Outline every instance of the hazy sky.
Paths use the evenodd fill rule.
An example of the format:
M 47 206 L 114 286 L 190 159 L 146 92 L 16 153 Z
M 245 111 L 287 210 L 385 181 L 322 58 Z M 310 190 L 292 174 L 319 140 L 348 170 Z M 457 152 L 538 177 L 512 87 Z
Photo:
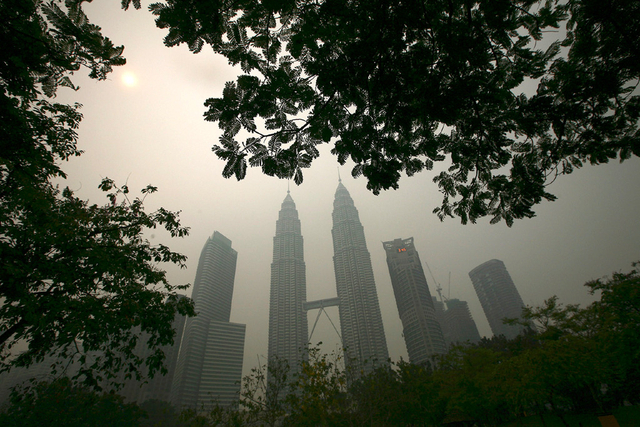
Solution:
M 270 268 L 276 219 L 287 190 L 287 182 L 262 175 L 259 169 L 249 170 L 245 181 L 226 180 L 220 175 L 224 165 L 210 150 L 221 133 L 216 124 L 203 121 L 205 99 L 220 96 L 226 80 L 234 80 L 237 71 L 205 47 L 200 55 L 192 55 L 185 46 L 169 49 L 161 43 L 165 32 L 156 28 L 151 14 L 145 10 L 120 11 L 118 1 L 98 1 L 86 6 L 90 18 L 117 45 L 125 44 L 126 66 L 117 68 L 105 82 L 94 82 L 78 74 L 74 81 L 82 87 L 78 92 L 62 89 L 58 99 L 83 103 L 84 118 L 80 130 L 80 147 L 86 153 L 62 166 L 69 176 L 66 184 L 80 196 L 102 205 L 106 200 L 97 187 L 102 177 L 110 177 L 136 191 L 151 183 L 160 189 L 146 201 L 148 211 L 161 206 L 171 210 L 181 210 L 182 223 L 192 228 L 188 238 L 171 239 L 160 231 L 150 234 L 151 238 L 189 256 L 187 269 L 168 268 L 170 281 L 175 284 L 193 283 L 199 255 L 207 238 L 217 230 L 233 241 L 238 257 L 231 321 L 247 324 L 244 369 L 245 374 L 267 350 Z M 633 261 L 640 260 L 640 226 L 637 219 L 640 206 L 640 161 L 636 158 L 626 162 L 584 168 L 557 180 L 550 189 L 560 200 L 536 206 L 537 218 L 517 221 L 512 228 L 482 220 L 478 224 L 462 226 L 456 218 L 440 222 L 432 211 L 442 200 L 432 179 L 436 172 L 426 172 L 400 181 L 400 189 L 375 196 L 367 190 L 365 179 L 352 179 L 348 165 L 339 170 L 360 214 L 373 264 L 390 356 L 394 361 L 407 355 L 381 241 L 413 237 L 422 261 L 428 263 L 444 294 L 467 301 L 481 335 L 492 335 L 468 275 L 470 270 L 493 257 L 504 261 L 526 305 L 538 305 L 554 294 L 563 302 L 587 304 L 593 300 L 583 283 L 617 271 L 629 271 Z M 303 186 L 290 186 L 298 210 L 304 239 L 308 300 L 336 297 L 332 259 L 331 216 L 335 191 L 338 183 L 337 162 L 326 145 L 310 170 L 306 170 Z M 322 318 L 311 341 L 324 341 L 327 352 L 337 348 L 338 339 L 329 322 Z M 336 307 L 328 311 L 337 327 L 339 321 Z M 435 294 L 434 281 L 425 267 L 431 293 Z M 309 314 L 310 331 L 316 314 Z

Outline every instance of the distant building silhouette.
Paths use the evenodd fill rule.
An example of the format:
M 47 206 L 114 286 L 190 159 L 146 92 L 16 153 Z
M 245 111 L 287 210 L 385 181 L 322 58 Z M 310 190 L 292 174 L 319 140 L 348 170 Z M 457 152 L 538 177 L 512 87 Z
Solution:
M 304 306 L 306 299 L 306 269 L 304 261 L 303 238 L 301 234 L 301 225 L 294 201 L 288 191 L 276 222 L 276 232 L 273 241 L 273 258 L 271 266 L 271 282 L 270 293 L 268 357 L 271 362 L 275 356 L 288 362 L 291 373 L 297 372 L 301 361 L 307 356 L 308 340 L 308 327 L 307 316 Z
M 237 253 L 231 246 L 231 241 L 217 231 L 207 240 L 200 257 L 192 294 L 198 316 L 187 319 L 175 373 L 171 395 L 171 402 L 178 407 L 189 407 L 199 410 L 212 404 L 229 405 L 236 401 L 240 390 L 246 325 L 229 323 L 236 267 Z
M 171 392 L 177 363 L 179 355 L 180 345 L 183 335 L 187 317 L 176 312 L 172 326 L 176 333 L 173 344 L 162 347 L 166 357 L 165 361 L 165 365 L 167 369 L 167 374 L 163 375 L 159 372 L 143 387 L 141 395 L 138 399 L 139 403 L 149 400 L 159 400 L 169 402 L 171 397 Z
M 117 392 L 124 397 L 128 401 L 134 401 L 140 404 L 148 400 L 159 400 L 167 402 L 170 401 L 172 385 L 179 353 L 180 345 L 186 320 L 186 316 L 176 313 L 175 317 L 172 323 L 172 327 L 176 332 L 173 345 L 166 345 L 161 348 L 165 355 L 164 365 L 168 372 L 164 376 L 160 371 L 156 371 L 153 378 L 140 381 L 133 379 L 125 380 L 123 372 L 119 375 L 124 384 L 123 388 Z M 134 352 L 138 356 L 145 359 L 153 354 L 147 344 L 149 334 L 141 333 Z
M 382 243 L 386 253 L 387 263 L 399 314 L 403 327 L 403 332 L 410 363 L 423 363 L 429 361 L 434 354 L 442 354 L 446 352 L 446 345 L 442 330 L 437 318 L 433 302 L 419 256 L 412 238 L 398 239 Z
M 434 305 L 436 309 L 436 316 L 441 326 L 447 348 L 456 343 L 477 343 L 481 338 L 475 322 L 472 317 L 467 302 L 456 299 L 447 299 L 443 302 L 433 297 Z
M 448 343 L 446 337 L 445 325 L 444 312 L 447 311 L 443 301 L 438 300 L 437 296 L 431 296 L 432 300 L 438 322 L 440 323 L 443 334 L 445 337 L 445 343 L 446 341 L 448 346 Z
M 470 277 L 494 336 L 503 335 L 509 339 L 514 338 L 524 330 L 524 326 L 516 325 L 508 325 L 503 323 L 503 318 L 521 318 L 524 304 L 503 262 L 495 258 L 480 265 L 469 272 Z
M 366 372 L 370 371 L 374 365 L 387 363 L 388 351 L 369 252 L 366 245 L 363 226 L 360 222 L 358 212 L 348 191 L 340 181 L 335 194 L 332 231 L 334 251 L 334 267 L 336 280 L 337 294 L 340 302 L 339 311 L 343 344 L 346 350 L 346 360 L 349 367 Z M 350 364 L 352 360 L 356 361 L 356 365 Z
M 109 379 L 105 378 L 97 383 L 106 391 L 114 390 L 114 383 L 123 386 L 117 389 L 116 393 L 124 397 L 126 401 L 142 403 L 148 400 L 156 400 L 169 401 L 172 382 L 185 320 L 185 316 L 176 313 L 172 326 L 176 331 L 173 345 L 165 345 L 160 348 L 165 354 L 164 365 L 168 373 L 164 376 L 160 371 L 156 371 L 153 378 L 146 377 L 148 373 L 144 362 L 137 367 L 143 378 L 139 381 L 133 378 L 127 379 L 124 370 L 114 372 L 115 378 Z M 64 377 L 71 378 L 76 375 L 81 367 L 79 360 L 80 354 L 76 354 L 71 357 L 48 355 L 42 361 L 34 363 L 27 368 L 19 367 L 12 368 L 9 372 L 0 373 L 0 406 L 7 402 L 10 392 L 10 388 L 23 384 L 32 379 L 39 381 L 51 381 Z M 137 356 L 144 360 L 153 354 L 147 344 L 149 333 L 140 333 L 140 328 L 138 327 L 133 330 L 139 337 L 133 352 Z M 105 355 L 101 352 L 92 351 L 86 353 L 87 359 L 84 366 L 90 366 L 97 359 Z M 119 358 L 124 354 L 117 354 Z M 81 375 L 80 380 L 84 379 Z M 55 366 L 55 370 L 51 367 Z
M 65 367 L 67 363 L 60 363 L 62 360 L 55 356 L 47 355 L 42 361 L 34 363 L 28 367 L 13 367 L 10 371 L 0 373 L 0 410 L 2 410 L 3 405 L 8 404 L 12 387 L 28 385 L 31 380 L 38 382 L 45 381 L 52 381 L 60 377 L 65 376 L 71 377 L 77 373 L 79 364 L 70 364 L 68 369 L 55 375 L 52 372 L 52 365 L 57 364 L 59 369 Z
M 458 299 L 450 299 L 445 302 L 447 309 L 445 316 L 448 330 L 446 339 L 449 344 L 470 342 L 473 343 L 479 342 L 481 338 L 475 322 L 472 316 L 466 301 L 462 301 Z

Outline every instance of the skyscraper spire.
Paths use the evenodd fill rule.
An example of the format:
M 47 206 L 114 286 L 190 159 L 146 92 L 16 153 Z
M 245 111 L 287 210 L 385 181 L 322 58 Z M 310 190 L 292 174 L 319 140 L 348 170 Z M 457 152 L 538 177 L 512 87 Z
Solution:
M 301 233 L 301 226 L 295 204 L 288 191 L 281 207 L 276 225 L 276 233 L 273 240 L 273 260 L 271 266 L 271 284 L 270 295 L 268 355 L 270 364 L 274 357 L 287 360 L 292 373 L 297 372 L 301 361 L 306 355 L 308 335 L 307 315 L 303 305 L 306 300 L 306 269 L 304 261 L 303 240 Z
M 358 212 L 349 193 L 340 180 L 335 196 L 333 215 L 333 227 L 332 231 L 334 251 L 334 264 L 337 292 L 340 302 L 339 313 L 347 366 L 358 371 L 370 372 L 374 367 L 388 362 L 388 351 L 369 252 L 367 250 L 363 227 L 360 222 Z

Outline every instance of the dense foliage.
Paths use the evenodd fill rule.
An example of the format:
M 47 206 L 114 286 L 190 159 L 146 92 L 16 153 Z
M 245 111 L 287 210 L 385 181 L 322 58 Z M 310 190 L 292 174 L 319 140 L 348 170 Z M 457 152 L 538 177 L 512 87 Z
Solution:
M 40 382 L 30 387 L 22 393 L 17 390 L 12 394 L 11 402 L 6 412 L 0 414 L 0 424 L 6 427 L 43 427 L 47 426 L 84 427 L 135 427 L 140 425 L 140 421 L 146 414 L 135 404 L 125 403 L 122 397 L 112 393 L 98 393 L 88 388 L 74 384 L 67 378 L 63 378 L 50 382 Z
M 158 425 L 180 427 L 202 426 L 363 426 L 516 425 L 526 416 L 534 416 L 540 421 L 526 420 L 527 425 L 597 425 L 596 416 L 618 412 L 629 403 L 637 407 L 629 415 L 628 426 L 640 413 L 640 376 L 640 268 L 626 274 L 616 273 L 610 278 L 586 283 L 590 290 L 599 293 L 600 299 L 586 307 L 559 304 L 556 297 L 549 298 L 541 307 L 526 309 L 524 323 L 535 322 L 537 333 L 531 329 L 511 341 L 502 336 L 482 340 L 478 344 L 453 346 L 446 355 L 434 359 L 432 364 L 416 365 L 401 361 L 378 369 L 361 378 L 345 370 L 341 353 L 324 354 L 312 347 L 299 369 L 293 372 L 284 360 L 275 360 L 255 368 L 244 379 L 238 406 L 191 408 L 179 412 L 167 403 L 151 400 L 140 405 L 148 417 L 140 419 L 140 426 Z M 49 419 L 60 409 L 52 403 L 52 395 L 62 402 L 73 399 L 69 407 L 81 414 L 96 414 L 109 406 L 115 409 L 111 417 L 129 417 L 140 414 L 113 396 L 87 392 L 59 380 L 50 385 L 41 384 L 25 393 L 15 392 L 5 415 L 0 415 L 0 422 L 14 420 L 23 416 L 28 420 Z M 33 406 L 39 410 L 28 413 Z M 63 417 L 70 411 L 60 411 Z M 619 425 L 628 425 L 621 419 Z
M 82 69 L 87 69 L 90 77 L 103 80 L 114 66 L 125 64 L 122 47 L 117 47 L 100 33 L 100 27 L 90 24 L 82 9 L 82 1 L 7 0 L 0 2 L 2 56 L 0 60 L 0 224 L 0 371 L 41 361 L 47 355 L 57 355 L 66 363 L 73 357 L 82 364 L 77 376 L 96 386 L 103 380 L 113 378 L 118 371 L 137 376 L 140 365 L 146 364 L 151 374 L 162 367 L 164 356 L 159 347 L 173 340 L 172 321 L 176 312 L 194 314 L 191 302 L 178 298 L 175 286 L 170 285 L 160 265 L 167 262 L 183 265 L 185 257 L 162 245 L 153 245 L 142 235 L 145 229 L 163 227 L 173 236 L 185 236 L 189 230 L 180 225 L 177 214 L 161 208 L 151 214 L 144 211 L 143 200 L 157 189 L 151 186 L 143 189 L 141 197 L 133 197 L 126 186 L 118 187 L 110 179 L 104 179 L 99 187 L 106 192 L 106 204 L 101 206 L 79 199 L 68 188 L 60 189 L 55 183 L 65 177 L 62 167 L 64 160 L 82 154 L 77 145 L 77 129 L 82 118 L 79 104 L 68 105 L 54 102 L 58 88 L 76 89 L 69 76 Z M 132 332 L 134 327 L 149 334 L 148 345 L 157 351 L 144 361 L 132 352 L 139 334 Z M 25 342 L 28 349 L 17 356 L 12 348 Z
M 353 160 L 353 177 L 364 175 L 372 192 L 397 187 L 402 173 L 409 176 L 443 162 L 434 180 L 445 197 L 435 212 L 441 219 L 456 215 L 465 223 L 489 215 L 494 222 L 534 216 L 533 207 L 544 199 L 556 199 L 546 188 L 559 174 L 566 174 L 587 162 L 594 164 L 640 155 L 639 133 L 640 97 L 635 90 L 640 76 L 640 4 L 634 0 L 409 0 L 360 1 L 344 0 L 222 0 L 214 1 L 168 0 L 150 5 L 158 27 L 168 29 L 164 44 L 174 46 L 184 43 L 197 54 L 206 44 L 243 70 L 235 82 L 228 82 L 221 97 L 207 99 L 205 119 L 217 123 L 224 133 L 212 150 L 227 163 L 222 176 L 243 179 L 248 166 L 261 168 L 264 174 L 303 181 L 303 171 L 319 156 L 318 145 L 329 143 L 340 164 Z
M 446 355 L 434 359 L 432 364 L 415 365 L 401 361 L 378 369 L 364 377 L 357 377 L 344 370 L 340 355 L 326 355 L 312 348 L 298 373 L 292 374 L 279 362 L 267 376 L 268 366 L 255 369 L 244 379 L 239 411 L 226 411 L 226 415 L 233 425 L 350 426 L 436 426 L 454 422 L 482 425 L 500 425 L 526 416 L 536 415 L 544 426 L 552 417 L 565 425 L 573 413 L 592 417 L 611 413 L 626 404 L 640 405 L 638 368 L 640 361 L 640 269 L 636 268 L 628 274 L 616 273 L 610 278 L 587 283 L 589 289 L 600 294 L 600 299 L 586 307 L 559 304 L 556 297 L 549 298 L 541 307 L 525 309 L 523 324 L 536 324 L 537 333 L 531 329 L 511 341 L 502 336 L 482 340 L 478 344 L 453 346 Z M 278 389 L 279 403 L 267 400 L 270 383 Z M 214 425 L 225 424 L 218 408 Z M 282 383 L 288 384 L 283 392 Z

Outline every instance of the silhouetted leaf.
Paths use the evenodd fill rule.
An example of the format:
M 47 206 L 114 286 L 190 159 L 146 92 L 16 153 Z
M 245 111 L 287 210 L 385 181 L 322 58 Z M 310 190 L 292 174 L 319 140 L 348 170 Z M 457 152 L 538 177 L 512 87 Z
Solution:
M 555 170 L 567 173 L 587 161 L 597 165 L 614 158 L 626 159 L 639 153 L 640 94 L 630 92 L 640 77 L 640 53 L 636 42 L 640 37 L 640 7 L 638 2 L 531 0 L 504 1 L 486 0 L 435 2 L 394 1 L 382 2 L 251 1 L 236 3 L 173 0 L 150 7 L 159 27 L 169 29 L 165 44 L 199 46 L 201 39 L 253 77 L 239 77 L 237 87 L 246 87 L 246 96 L 233 93 L 226 86 L 221 100 L 207 100 L 206 120 L 217 121 L 223 130 L 235 134 L 234 120 L 248 112 L 242 126 L 269 147 L 269 156 L 278 156 L 292 144 L 302 144 L 301 151 L 322 142 L 334 144 L 332 151 L 341 165 L 349 159 L 361 166 L 370 191 L 397 188 L 402 172 L 410 176 L 450 158 L 452 166 L 435 178 L 444 199 L 438 217 L 455 215 L 472 222 L 484 216 L 504 219 L 508 225 L 516 219 L 534 216 L 533 206 L 554 196 L 544 190 Z M 289 177 L 301 157 L 288 161 L 263 156 L 250 165 L 262 167 L 266 174 Z M 567 26 L 567 37 L 553 41 L 546 50 L 537 49 L 537 41 L 547 39 L 562 26 Z M 498 185 L 491 177 L 502 168 L 513 171 Z M 521 84 L 538 84 L 532 96 L 525 94 Z M 485 193 L 500 203 L 485 203 Z M 516 153 L 528 155 L 515 162 Z

